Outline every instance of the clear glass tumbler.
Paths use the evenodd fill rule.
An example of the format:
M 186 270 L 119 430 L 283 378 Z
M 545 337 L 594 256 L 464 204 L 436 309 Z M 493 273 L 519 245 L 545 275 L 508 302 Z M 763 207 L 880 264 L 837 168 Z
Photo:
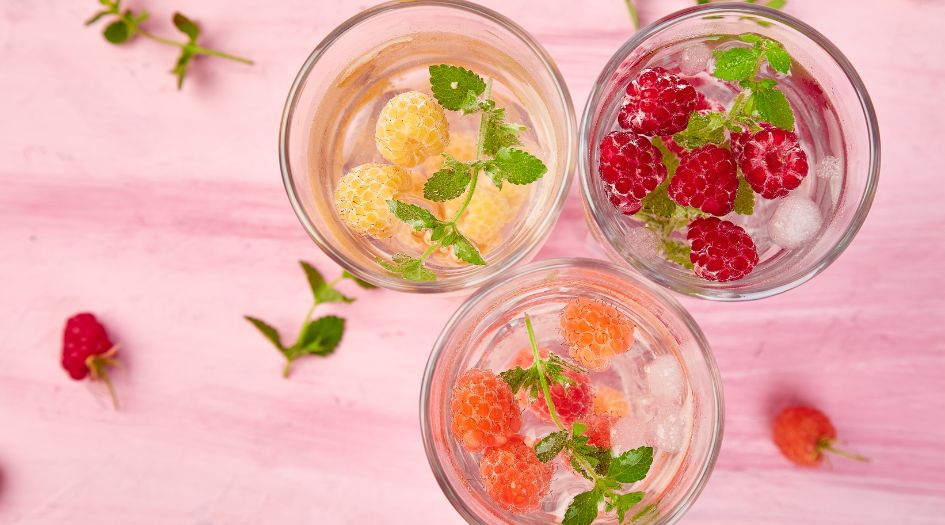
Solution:
M 325 253 L 350 272 L 376 285 L 400 291 L 431 293 L 473 288 L 535 255 L 560 214 L 569 187 L 577 149 L 576 123 L 570 96 L 557 68 L 543 48 L 521 27 L 494 11 L 460 0 L 391 1 L 361 12 L 338 27 L 319 44 L 305 62 L 293 84 L 282 117 L 279 150 L 284 183 L 293 208 L 306 231 Z M 488 265 L 451 264 L 445 255 L 438 259 L 444 263 L 431 268 L 439 278 L 431 282 L 409 282 L 384 270 L 375 259 L 389 259 L 401 250 L 352 232 L 340 219 L 333 203 L 335 185 L 346 171 L 359 164 L 385 161 L 374 148 L 374 124 L 381 107 L 394 95 L 414 88 L 429 91 L 427 66 L 444 63 L 464 67 L 495 80 L 493 96 L 512 119 L 529 127 L 522 139 L 549 169 L 542 179 L 528 187 L 527 203 L 504 231 L 500 242 L 483 253 Z M 406 225 L 398 225 L 405 242 L 423 243 L 422 239 L 410 240 Z M 451 133 L 460 112 L 449 112 Z
M 679 11 L 639 31 L 614 54 L 599 76 L 591 92 L 581 123 L 579 168 L 588 227 L 613 261 L 631 266 L 650 279 L 677 292 L 709 299 L 728 301 L 756 299 L 778 294 L 800 285 L 824 270 L 848 246 L 864 221 L 874 198 L 880 167 L 880 140 L 876 117 L 870 98 L 857 72 L 840 51 L 818 31 L 788 14 L 761 6 L 738 3 L 699 6 Z M 809 175 L 793 193 L 808 198 L 819 208 L 822 222 L 815 236 L 801 247 L 782 248 L 772 241 L 770 221 L 779 201 L 756 198 L 755 215 L 741 216 L 732 213 L 724 218 L 744 228 L 753 237 L 761 262 L 741 281 L 711 282 L 662 257 L 656 243 L 639 219 L 619 214 L 609 202 L 598 173 L 600 140 L 614 129 L 627 84 L 644 68 L 658 66 L 687 78 L 707 96 L 727 106 L 735 97 L 734 87 L 714 80 L 706 71 L 714 50 L 740 44 L 731 35 L 753 33 L 781 42 L 794 60 L 791 76 L 779 79 L 779 86 L 793 106 L 797 118 L 795 130 L 808 159 Z
M 527 312 L 535 327 L 539 347 L 567 357 L 559 336 L 559 316 L 565 303 L 579 297 L 614 305 L 636 325 L 633 344 L 628 352 L 615 357 L 606 371 L 589 373 L 596 395 L 604 389 L 620 392 L 630 408 L 613 426 L 612 437 L 614 453 L 646 445 L 654 447 L 653 466 L 645 479 L 631 488 L 648 494 L 628 515 L 648 508 L 647 523 L 675 523 L 700 494 L 714 466 L 722 438 L 723 414 L 722 386 L 714 358 L 700 329 L 683 307 L 664 290 L 643 278 L 611 263 L 586 259 L 562 259 L 537 262 L 514 270 L 482 287 L 459 308 L 440 334 L 428 363 L 421 391 L 421 424 L 425 449 L 430 465 L 446 497 L 470 524 L 534 524 L 561 523 L 567 505 L 576 494 L 588 490 L 588 482 L 559 463 L 549 492 L 538 511 L 513 516 L 491 500 L 479 476 L 479 456 L 462 448 L 450 431 L 450 398 L 454 385 L 461 374 L 472 367 L 503 371 L 530 347 L 522 319 Z M 528 440 L 538 438 L 556 428 L 524 408 L 521 433 Z M 617 523 L 614 514 L 601 512 L 594 523 Z

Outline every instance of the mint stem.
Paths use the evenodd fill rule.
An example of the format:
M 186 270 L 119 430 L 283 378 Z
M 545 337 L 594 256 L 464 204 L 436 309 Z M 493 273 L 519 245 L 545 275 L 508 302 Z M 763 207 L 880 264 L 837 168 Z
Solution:
M 194 44 L 192 49 L 195 54 L 199 54 L 218 57 L 230 60 L 249 65 L 253 65 L 253 61 L 249 59 L 218 51 L 200 46 Z M 139 27 L 136 32 L 144 37 L 163 44 L 181 48 L 186 48 L 189 44 L 185 42 L 180 42 L 156 35 Z
M 634 30 L 639 30 L 639 17 L 637 8 L 635 4 L 634 0 L 624 0 L 629 13 Z
M 554 404 L 551 398 L 549 389 L 546 378 L 542 359 L 539 352 L 537 342 L 529 315 L 525 313 L 525 322 L 533 355 L 534 362 L 533 364 L 538 372 L 539 381 L 551 418 L 558 428 L 562 430 L 566 430 L 560 421 L 557 415 Z
M 477 152 L 474 166 L 472 170 L 470 185 L 463 203 L 449 223 L 455 224 L 469 206 L 477 184 L 479 172 L 478 162 L 481 161 L 484 151 L 484 145 L 486 136 L 487 124 L 491 112 L 483 111 L 480 120 L 478 135 Z M 482 96 L 486 100 L 490 100 L 493 82 L 492 78 L 486 78 L 486 86 Z

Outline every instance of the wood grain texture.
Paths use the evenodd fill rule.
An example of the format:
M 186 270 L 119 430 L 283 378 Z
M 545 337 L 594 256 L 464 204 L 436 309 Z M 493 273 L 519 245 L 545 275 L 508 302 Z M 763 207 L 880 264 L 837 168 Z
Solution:
M 182 93 L 173 88 L 171 51 L 146 41 L 114 49 L 81 24 L 96 2 L 0 2 L 0 444 L 0 524 L 266 524 L 460 523 L 429 472 L 419 436 L 418 391 L 427 352 L 459 299 L 354 291 L 362 301 L 339 309 L 351 325 L 341 350 L 329 359 L 299 361 L 291 381 L 281 379 L 279 358 L 240 316 L 254 313 L 291 332 L 308 307 L 308 291 L 294 261 L 304 257 L 330 273 L 336 272 L 303 233 L 284 198 L 276 156 L 277 126 L 285 95 L 301 62 L 322 36 L 369 3 L 326 0 L 130 2 L 151 10 L 158 29 L 170 31 L 169 15 L 176 7 L 202 22 L 210 44 L 257 60 L 255 67 L 202 59 Z M 945 128 L 945 47 L 940 36 L 945 3 L 919 0 L 790 0 L 789 11 L 817 27 L 843 49 L 862 74 L 877 107 L 884 140 L 882 183 L 870 218 L 852 246 L 828 271 L 800 289 L 762 302 L 731 305 L 685 300 L 714 346 L 724 380 L 727 405 L 725 441 L 714 477 L 684 522 L 695 524 L 941 524 L 945 513 L 945 238 L 945 185 L 940 167 Z M 484 2 L 520 22 L 547 47 L 566 77 L 579 112 L 599 69 L 632 31 L 621 0 Z M 874 458 L 871 464 L 840 462 L 817 472 L 794 469 L 779 456 L 767 436 L 772 409 L 790 399 L 806 399 L 830 413 L 850 446 Z M 98 312 L 122 346 L 126 368 L 114 375 L 125 409 L 113 413 L 102 389 L 68 381 L 58 362 L 62 322 L 80 309 Z M 597 254 L 587 238 L 576 190 L 541 257 Z M 643 21 L 651 21 L 691 2 L 680 0 L 640 0 Z

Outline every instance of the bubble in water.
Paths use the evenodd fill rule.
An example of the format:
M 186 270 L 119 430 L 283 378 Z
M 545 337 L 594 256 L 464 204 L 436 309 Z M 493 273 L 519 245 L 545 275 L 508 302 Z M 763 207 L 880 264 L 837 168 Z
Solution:
M 816 176 L 820 178 L 827 179 L 839 178 L 842 172 L 842 162 L 838 157 L 832 156 L 827 156 L 820 160 L 815 167 Z
M 654 259 L 659 257 L 659 241 L 655 233 L 646 227 L 642 226 L 631 229 L 627 234 L 625 238 L 626 242 L 626 250 L 635 257 L 639 259 Z
M 676 359 L 671 355 L 662 355 L 657 357 L 645 367 L 645 371 L 650 393 L 658 399 L 676 402 L 680 401 L 683 393 L 684 385 L 684 380 L 682 371 Z
M 662 410 L 663 414 L 660 420 L 656 424 L 654 436 L 654 446 L 661 451 L 669 453 L 674 453 L 680 451 L 685 439 L 685 421 L 678 413 L 667 410 Z
M 708 62 L 712 54 L 710 49 L 705 44 L 697 43 L 685 48 L 682 52 L 679 66 L 682 73 L 689 75 L 695 75 L 701 72 L 706 71 Z
M 823 221 L 819 206 L 807 197 L 797 195 L 784 198 L 773 214 L 768 224 L 768 232 L 773 242 L 785 249 L 792 249 L 800 247 L 813 238 L 819 231 Z

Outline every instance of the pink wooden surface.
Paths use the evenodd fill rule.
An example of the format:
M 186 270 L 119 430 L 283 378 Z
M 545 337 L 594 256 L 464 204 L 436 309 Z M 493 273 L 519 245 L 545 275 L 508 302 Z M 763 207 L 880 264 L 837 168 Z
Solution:
M 257 60 L 254 67 L 203 60 L 181 94 L 166 73 L 174 60 L 170 50 L 146 41 L 116 50 L 81 24 L 96 2 L 7 1 L 0 4 L 0 342 L 0 524 L 251 524 L 460 523 L 429 472 L 419 436 L 418 391 L 428 349 L 460 299 L 360 292 L 361 302 L 339 310 L 351 326 L 336 356 L 299 362 L 292 380 L 281 379 L 279 357 L 240 317 L 252 312 L 291 332 L 308 307 L 308 291 L 294 261 L 304 257 L 330 273 L 337 272 L 306 237 L 289 208 L 278 176 L 276 130 L 284 98 L 299 65 L 328 30 L 370 3 L 327 0 L 131 2 L 150 9 L 163 32 L 175 6 L 204 23 L 210 44 Z M 941 41 L 945 3 L 919 0 L 791 0 L 789 10 L 827 34 L 858 67 L 876 103 L 885 142 L 882 184 L 871 215 L 852 247 L 829 270 L 802 288 L 764 302 L 731 305 L 685 300 L 714 346 L 726 387 L 727 425 L 721 456 L 709 486 L 684 522 L 698 524 L 810 523 L 814 524 L 941 523 L 945 520 L 945 280 L 942 269 L 945 189 L 939 162 L 945 133 L 945 46 Z M 598 70 L 631 32 L 621 0 L 485 2 L 517 20 L 547 47 L 564 73 L 579 112 Z M 797 470 L 780 458 L 767 436 L 771 406 L 799 396 L 828 410 L 851 447 L 874 458 L 868 466 L 840 461 L 819 472 Z M 114 374 L 125 409 L 112 412 L 101 388 L 69 381 L 57 363 L 63 320 L 86 309 L 99 313 L 122 346 L 126 369 Z M 541 257 L 591 254 L 576 190 Z M 640 1 L 644 22 L 653 20 L 691 1 Z

